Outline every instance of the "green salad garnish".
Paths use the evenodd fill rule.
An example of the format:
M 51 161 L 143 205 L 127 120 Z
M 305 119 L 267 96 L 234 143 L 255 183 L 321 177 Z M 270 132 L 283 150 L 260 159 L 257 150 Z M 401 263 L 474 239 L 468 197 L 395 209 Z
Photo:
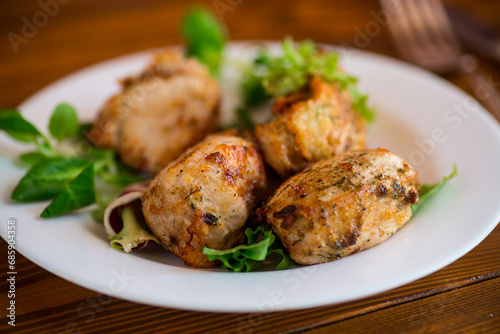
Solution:
M 226 42 L 226 30 L 222 24 L 209 12 L 203 9 L 193 9 L 187 13 L 182 24 L 181 28 L 185 39 L 187 55 L 196 57 L 197 59 L 208 67 L 212 75 L 216 76 L 218 72 L 223 54 L 223 52 Z
M 419 204 L 412 205 L 412 209 L 413 213 L 417 212 L 422 206 L 429 201 L 431 197 L 437 193 L 446 183 L 458 174 L 457 168 L 454 164 L 452 173 L 449 175 L 444 177 L 439 183 L 432 185 L 425 184 L 420 186 L 419 190 Z
M 260 269 L 263 261 L 269 258 L 272 253 L 278 254 L 281 259 L 274 269 L 278 270 L 285 269 L 293 265 L 294 263 L 274 235 L 271 230 L 266 231 L 261 225 L 254 230 L 252 228 L 248 228 L 244 231 L 247 238 L 247 243 L 230 249 L 222 250 L 216 250 L 204 247 L 203 252 L 210 261 L 221 260 L 223 267 L 235 272 L 246 272 Z
M 260 54 L 246 71 L 241 84 L 244 106 L 250 108 L 263 102 L 273 97 L 285 96 L 298 91 L 306 86 L 311 76 L 319 76 L 326 81 L 339 84 L 341 90 L 346 90 L 350 93 L 353 109 L 360 113 L 369 122 L 374 121 L 375 113 L 367 104 L 368 96 L 357 88 L 357 79 L 341 70 L 338 63 L 341 55 L 333 50 L 326 51 L 320 50 L 316 44 L 310 41 L 296 43 L 290 38 L 286 38 L 282 44 L 282 55 L 274 56 L 265 51 Z
M 60 103 L 53 111 L 48 126 L 48 135 L 44 134 L 14 109 L 0 109 L 0 129 L 13 139 L 32 146 L 32 150 L 20 155 L 19 160 L 29 168 L 10 195 L 13 200 L 19 202 L 31 202 L 52 200 L 39 216 L 47 218 L 63 215 L 93 204 L 98 204 L 93 213 L 94 220 L 102 220 L 104 210 L 125 185 L 143 181 L 143 177 L 122 164 L 114 151 L 95 147 L 86 141 L 85 134 L 90 125 L 80 123 L 75 109 L 67 103 Z M 236 109 L 236 126 L 253 131 L 255 127 L 251 113 L 253 108 L 264 103 L 272 98 L 284 96 L 300 91 L 307 85 L 311 76 L 319 76 L 324 80 L 338 85 L 350 94 L 353 109 L 361 114 L 368 121 L 373 121 L 375 113 L 367 104 L 368 96 L 358 89 L 356 78 L 342 71 L 339 66 L 340 53 L 332 50 L 323 50 L 310 40 L 296 43 L 290 38 L 283 40 L 281 55 L 275 56 L 264 49 L 243 72 L 240 89 L 243 96 L 242 105 Z M 245 229 L 246 243 L 226 250 L 217 250 L 204 247 L 203 252 L 211 261 L 219 260 L 224 268 L 236 272 L 246 272 L 260 269 L 263 263 L 273 264 L 276 270 L 290 268 L 294 263 L 279 240 L 272 231 L 260 226 L 254 229 L 250 228 Z M 222 62 L 227 36 L 226 28 L 209 12 L 203 9 L 193 9 L 185 16 L 181 28 L 186 44 L 186 55 L 195 57 L 207 66 L 213 76 L 217 76 Z M 149 229 L 143 227 L 131 206 L 124 206 L 121 212 L 123 227 L 119 233 L 111 237 L 111 246 L 128 252 L 140 245 L 150 241 L 159 242 Z M 419 197 L 420 204 L 411 206 L 414 213 L 458 173 L 455 165 L 452 173 L 436 185 L 421 185 Z
M 101 207 L 97 208 L 101 214 L 103 210 L 124 185 L 145 180 L 141 176 L 134 174 L 118 160 L 115 152 L 94 147 L 87 143 L 82 132 L 88 127 L 79 123 L 75 109 L 71 105 L 63 103 L 58 105 L 51 116 L 48 128 L 50 136 L 46 136 L 32 124 L 25 119 L 17 110 L 9 109 L 0 109 L 0 129 L 13 139 L 34 146 L 34 150 L 23 154 L 19 158 L 23 163 L 31 167 L 17 185 L 11 195 L 12 199 L 19 202 L 31 202 L 47 200 L 53 200 L 41 213 L 41 217 L 48 218 L 61 215 L 87 206 L 96 203 Z M 97 220 L 103 219 L 94 215 Z
M 111 246 L 114 248 L 123 250 L 128 253 L 134 248 L 145 242 L 154 241 L 155 243 L 159 243 L 158 239 L 140 225 L 136 216 L 133 209 L 129 206 L 124 206 L 122 210 L 121 215 L 123 226 L 121 230 L 118 234 L 109 237 Z

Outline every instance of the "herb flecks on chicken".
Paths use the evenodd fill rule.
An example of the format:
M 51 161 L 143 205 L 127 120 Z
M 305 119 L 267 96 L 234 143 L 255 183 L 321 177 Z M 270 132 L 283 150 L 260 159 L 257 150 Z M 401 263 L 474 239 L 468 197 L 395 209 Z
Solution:
M 418 203 L 418 183 L 417 174 L 409 164 L 391 152 L 383 149 L 369 149 L 353 151 L 317 162 L 284 182 L 275 193 L 258 212 L 262 220 L 270 224 L 290 254 L 293 260 L 301 264 L 316 264 L 330 261 L 376 246 L 391 236 L 412 217 L 412 204 Z
M 142 209 L 148 226 L 163 246 L 171 251 L 188 265 L 196 267 L 212 267 L 216 265 L 216 261 L 209 261 L 203 250 L 206 247 L 217 250 L 228 249 L 245 241 L 245 223 L 253 208 L 254 204 L 252 193 L 254 189 L 264 187 L 266 182 L 263 162 L 254 144 L 249 140 L 236 136 L 233 131 L 209 136 L 178 159 L 170 164 L 157 175 L 142 198 Z
M 306 88 L 293 94 L 275 99 L 272 109 L 275 119 L 269 123 L 257 126 L 255 134 L 262 148 L 266 162 L 270 165 L 283 177 L 288 177 L 303 169 L 309 164 L 346 151 L 364 148 L 366 144 L 366 123 L 359 113 L 352 111 L 350 96 L 347 91 L 340 89 L 339 84 L 329 83 L 314 75 L 309 81 Z
M 193 58 L 185 59 L 180 52 L 166 51 L 157 55 L 153 62 L 140 75 L 128 78 L 122 81 L 123 91 L 109 100 L 101 111 L 88 137 L 95 145 L 116 150 L 123 162 L 137 170 L 154 173 L 159 171 L 167 164 L 178 157 L 189 147 L 203 139 L 205 135 L 217 129 L 218 123 L 220 92 L 218 84 L 209 74 L 206 67 Z

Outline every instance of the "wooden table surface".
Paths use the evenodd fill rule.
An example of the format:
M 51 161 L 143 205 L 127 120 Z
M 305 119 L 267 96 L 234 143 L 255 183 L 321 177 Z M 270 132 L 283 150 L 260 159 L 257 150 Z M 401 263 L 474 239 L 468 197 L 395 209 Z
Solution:
M 16 292 L 16 330 L 23 333 L 83 333 L 104 332 L 111 333 L 156 332 L 189 333 L 193 332 L 214 333 L 234 332 L 243 333 L 307 332 L 314 333 L 348 332 L 353 333 L 420 333 L 424 332 L 451 333 L 500 332 L 500 225 L 483 242 L 456 262 L 420 280 L 381 294 L 343 304 L 304 310 L 266 314 L 219 314 L 168 309 L 138 304 L 102 295 L 75 285 L 50 273 L 18 254 Z M 193 4 L 189 1 L 119 0 L 24 0 L 20 1 L 2 1 L 0 13 L 1 42 L 0 47 L 0 105 L 14 108 L 31 95 L 53 81 L 88 65 L 117 56 L 146 49 L 181 43 L 178 27 L 183 13 Z M 298 1 L 209 0 L 197 2 L 219 13 L 231 32 L 231 39 L 281 39 L 290 34 L 296 39 L 310 38 L 318 42 L 349 45 L 397 58 L 383 22 L 377 20 L 378 2 L 369 0 L 335 1 L 328 0 Z M 453 0 L 456 4 L 500 28 L 500 2 L 496 0 Z M 9 329 L 6 316 L 8 282 L 2 278 L 0 333 Z M 482 69 L 496 82 L 500 82 L 500 65 L 480 58 Z M 472 94 L 459 77 L 451 75 L 445 78 Z M 368 27 L 378 25 L 380 30 L 374 29 L 366 39 L 361 37 Z M 1 239 L 0 254 L 7 254 L 7 243 Z M 5 257 L 1 262 L 2 277 L 8 271 Z M 9 40 L 9 32 L 21 37 L 14 42 Z M 38 24 L 30 31 L 26 22 Z

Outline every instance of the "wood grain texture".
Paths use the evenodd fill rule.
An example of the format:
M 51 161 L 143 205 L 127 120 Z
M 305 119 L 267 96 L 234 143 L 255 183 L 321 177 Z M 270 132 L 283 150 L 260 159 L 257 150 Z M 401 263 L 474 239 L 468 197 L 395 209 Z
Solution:
M 66 327 L 80 330 L 85 333 L 98 333 L 105 328 L 114 333 L 128 333 L 130 327 L 152 332 L 165 331 L 175 333 L 181 332 L 228 333 L 272 333 L 276 332 L 291 333 L 311 329 L 316 329 L 326 325 L 354 320 L 361 316 L 373 314 L 375 323 L 378 312 L 418 302 L 435 303 L 431 297 L 468 287 L 476 291 L 476 299 L 490 300 L 490 304 L 484 306 L 473 304 L 474 308 L 481 307 L 485 313 L 494 304 L 498 304 L 498 298 L 493 298 L 490 290 L 481 288 L 476 284 L 500 278 L 500 253 L 498 249 L 500 225 L 477 247 L 459 260 L 439 271 L 415 282 L 381 294 L 357 301 L 331 306 L 299 311 L 264 314 L 215 314 L 167 309 L 137 304 L 102 295 L 76 286 L 49 273 L 22 257 L 18 259 L 19 271 L 16 298 L 17 309 L 19 313 L 17 330 L 28 334 L 35 328 L 49 332 L 65 331 Z M 398 326 L 402 332 L 408 325 L 402 317 Z M 2 241 L 0 252 L 6 252 L 6 243 Z M 6 291 L 8 285 L 2 282 L 0 291 Z M 0 271 L 7 272 L 6 264 L 1 266 Z M 495 313 L 492 318 L 499 319 L 500 313 Z M 4 297 L 0 307 L 6 306 Z M 454 321 L 466 320 L 458 318 Z M 492 321 L 491 317 L 484 320 Z M 0 328 L 6 324 L 0 324 Z
M 299 311 L 264 314 L 219 314 L 159 308 L 125 301 L 96 293 L 59 278 L 19 255 L 17 259 L 18 279 L 16 286 L 17 323 L 16 333 L 128 333 L 132 332 L 207 333 L 294 333 L 308 331 L 320 333 L 343 332 L 373 333 L 466 332 L 498 332 L 500 315 L 499 305 L 500 259 L 500 227 L 497 227 L 483 242 L 459 260 L 433 274 L 412 283 L 378 295 L 344 304 Z M 370 25 L 376 25 L 380 9 L 376 1 L 368 0 L 258 1 L 240 0 L 207 1 L 111 0 L 73 0 L 59 6 L 57 12 L 15 51 L 7 36 L 11 33 L 21 34 L 25 20 L 31 21 L 42 8 L 38 0 L 2 2 L 0 13 L 0 34 L 3 38 L 0 44 L 0 105 L 15 107 L 31 95 L 57 79 L 91 64 L 128 53 L 180 43 L 179 24 L 185 10 L 198 2 L 215 11 L 217 2 L 232 3 L 231 9 L 221 14 L 233 39 L 280 39 L 289 34 L 297 39 L 310 38 L 318 42 L 355 46 L 365 50 L 396 57 L 389 37 L 382 23 L 378 32 L 363 39 Z M 500 27 L 500 2 L 493 0 L 455 0 L 451 2 Z M 500 65 L 481 58 L 482 69 L 496 82 L 500 82 Z M 8 284 L 3 278 L 0 282 L 0 309 L 6 310 Z M 458 76 L 450 75 L 446 79 L 471 93 Z M 7 254 L 7 242 L 0 240 L 0 254 Z M 9 329 L 2 314 L 0 332 Z M 7 265 L 2 259 L 0 266 L 1 273 L 7 273 Z
M 399 305 L 357 317 L 347 321 L 342 321 L 309 332 L 309 333 L 322 334 L 338 332 L 360 333 L 425 333 L 443 333 L 443 323 L 447 333 L 498 333 L 500 326 L 500 277 L 491 279 L 458 289 L 455 289 L 426 298 L 420 299 L 412 303 Z

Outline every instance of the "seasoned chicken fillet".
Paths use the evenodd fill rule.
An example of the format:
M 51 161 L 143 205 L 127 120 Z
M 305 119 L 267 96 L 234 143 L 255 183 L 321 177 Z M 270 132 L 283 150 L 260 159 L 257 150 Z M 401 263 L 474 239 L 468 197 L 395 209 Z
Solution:
M 301 264 L 315 264 L 331 261 L 377 245 L 388 238 L 410 219 L 412 214 L 411 205 L 418 202 L 418 185 L 417 174 L 408 163 L 389 151 L 382 149 L 367 149 L 348 152 L 316 163 L 285 181 L 275 193 L 258 212 L 260 219 L 270 224 L 289 252 L 293 260 Z
M 306 90 L 281 98 L 277 98 L 273 104 L 272 111 L 276 118 L 268 124 L 257 126 L 255 134 L 263 150 L 265 161 L 270 165 L 283 177 L 288 177 L 303 169 L 310 163 L 350 150 L 365 148 L 366 143 L 365 122 L 361 115 L 352 109 L 350 94 L 345 90 L 340 90 L 338 84 L 327 83 L 320 78 L 312 76 Z
M 160 242 L 188 265 L 201 268 L 214 266 L 215 262 L 209 261 L 202 251 L 205 246 L 211 248 L 220 250 L 230 248 L 244 241 L 244 225 L 254 206 L 252 193 L 255 188 L 264 188 L 266 183 L 263 162 L 254 144 L 250 141 L 226 132 L 209 136 L 174 162 L 169 165 L 158 174 L 142 197 L 142 209 L 148 226 Z
M 128 165 L 142 171 L 155 173 L 177 158 L 189 147 L 203 139 L 206 134 L 216 129 L 218 121 L 218 109 L 220 94 L 218 83 L 210 76 L 206 68 L 195 59 L 184 59 L 180 52 L 167 51 L 156 56 L 154 62 L 139 76 L 123 80 L 123 91 L 109 100 L 101 111 L 96 122 L 87 137 L 97 146 L 115 149 L 123 161 Z

